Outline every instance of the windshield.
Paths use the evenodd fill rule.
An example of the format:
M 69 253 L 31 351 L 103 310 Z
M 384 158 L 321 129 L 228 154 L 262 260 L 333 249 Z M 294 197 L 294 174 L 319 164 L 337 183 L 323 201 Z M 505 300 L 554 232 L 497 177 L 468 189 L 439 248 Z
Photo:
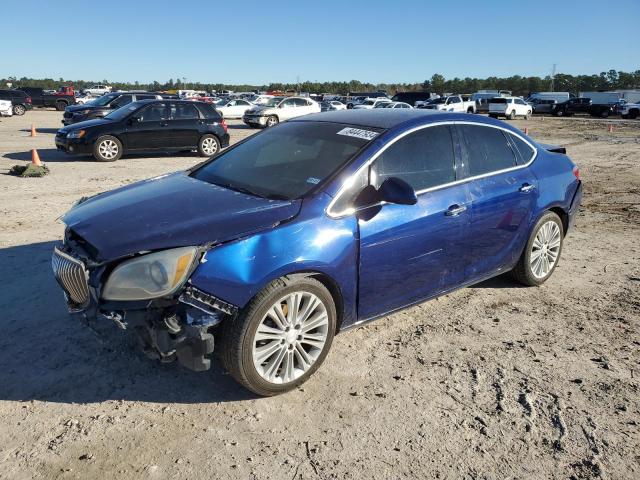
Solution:
M 192 173 L 193 177 L 203 181 L 266 198 L 283 199 L 292 199 L 301 197 L 317 185 L 323 182 L 347 162 L 379 133 L 379 129 L 353 127 L 349 129 L 346 125 L 323 122 L 289 122 L 266 130 L 250 138 L 244 142 L 222 153 L 212 161 Z
M 92 101 L 91 102 L 92 105 L 99 106 L 104 106 L 108 104 L 120 95 L 105 95 L 100 97 L 99 97 Z
M 104 117 L 111 120 L 119 121 L 125 118 L 144 104 L 143 102 L 133 102 L 115 110 Z
M 433 104 L 443 104 L 445 103 L 447 98 L 445 97 L 439 97 L 441 98 L 432 99 L 428 101 L 428 103 Z
M 271 98 L 267 101 L 263 103 L 264 106 L 271 107 L 277 107 L 279 103 L 283 100 L 284 97 L 273 97 L 275 98 Z

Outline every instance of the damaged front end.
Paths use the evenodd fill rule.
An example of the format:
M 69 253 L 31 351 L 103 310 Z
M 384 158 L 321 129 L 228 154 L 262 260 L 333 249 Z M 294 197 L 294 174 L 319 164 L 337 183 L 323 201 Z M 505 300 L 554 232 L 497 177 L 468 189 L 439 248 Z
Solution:
M 189 282 L 189 278 L 202 260 L 207 247 L 185 247 L 157 252 L 141 252 L 137 255 L 108 262 L 95 261 L 98 256 L 94 248 L 68 228 L 63 244 L 54 249 L 52 260 L 53 275 L 63 289 L 69 312 L 88 322 L 111 320 L 122 330 L 134 330 L 147 357 L 165 362 L 177 361 L 189 369 L 200 371 L 209 369 L 214 348 L 214 334 L 221 322 L 236 315 L 238 308 L 194 287 Z

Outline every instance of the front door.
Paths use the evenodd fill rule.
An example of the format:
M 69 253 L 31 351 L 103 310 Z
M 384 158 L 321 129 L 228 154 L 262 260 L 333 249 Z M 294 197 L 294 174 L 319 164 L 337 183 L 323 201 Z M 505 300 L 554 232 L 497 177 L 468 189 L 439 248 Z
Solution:
M 377 188 L 388 177 L 398 177 L 409 183 L 417 192 L 418 202 L 414 205 L 383 204 L 373 218 L 359 220 L 360 250 L 358 315 L 360 320 L 372 318 L 435 295 L 463 282 L 467 261 L 470 222 L 469 197 L 466 184 L 450 184 L 457 179 L 452 127 L 444 125 L 423 128 L 401 138 L 384 151 L 370 166 L 370 183 Z
M 496 274 L 511 268 L 520 255 L 529 236 L 529 227 L 538 196 L 538 181 L 532 170 L 526 166 L 534 154 L 533 148 L 519 137 L 501 129 L 483 125 L 461 124 L 457 126 L 463 146 L 463 155 L 467 177 L 478 177 L 468 182 L 471 199 L 471 255 L 467 274 L 470 279 L 478 279 Z
M 134 115 L 139 121 L 131 121 L 126 133 L 127 143 L 128 150 L 147 150 L 161 148 L 165 148 L 171 146 L 172 141 L 168 133 L 168 129 L 170 116 L 170 112 L 167 104 L 163 102 L 161 103 L 153 103 L 143 108 Z

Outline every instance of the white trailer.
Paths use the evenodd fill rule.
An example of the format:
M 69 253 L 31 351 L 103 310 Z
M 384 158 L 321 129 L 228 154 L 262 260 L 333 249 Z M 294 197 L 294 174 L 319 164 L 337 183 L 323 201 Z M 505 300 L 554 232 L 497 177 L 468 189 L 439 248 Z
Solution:
M 614 91 L 594 91 L 590 92 L 579 92 L 579 98 L 587 98 L 591 99 L 592 104 L 597 105 L 610 105 L 618 103 L 622 97 L 620 92 Z

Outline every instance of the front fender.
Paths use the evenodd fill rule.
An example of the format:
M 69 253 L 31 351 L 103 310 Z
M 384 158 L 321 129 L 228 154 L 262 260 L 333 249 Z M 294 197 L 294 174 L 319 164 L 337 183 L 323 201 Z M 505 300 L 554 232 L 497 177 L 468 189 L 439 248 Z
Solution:
M 331 219 L 324 214 L 324 205 L 305 205 L 296 220 L 256 234 L 214 247 L 206 253 L 189 281 L 196 287 L 240 308 L 244 307 L 257 293 L 273 280 L 283 276 L 303 272 L 315 272 L 324 274 L 331 278 L 340 290 L 343 306 L 342 318 L 344 327 L 355 322 L 357 275 L 357 222 L 355 218 Z

